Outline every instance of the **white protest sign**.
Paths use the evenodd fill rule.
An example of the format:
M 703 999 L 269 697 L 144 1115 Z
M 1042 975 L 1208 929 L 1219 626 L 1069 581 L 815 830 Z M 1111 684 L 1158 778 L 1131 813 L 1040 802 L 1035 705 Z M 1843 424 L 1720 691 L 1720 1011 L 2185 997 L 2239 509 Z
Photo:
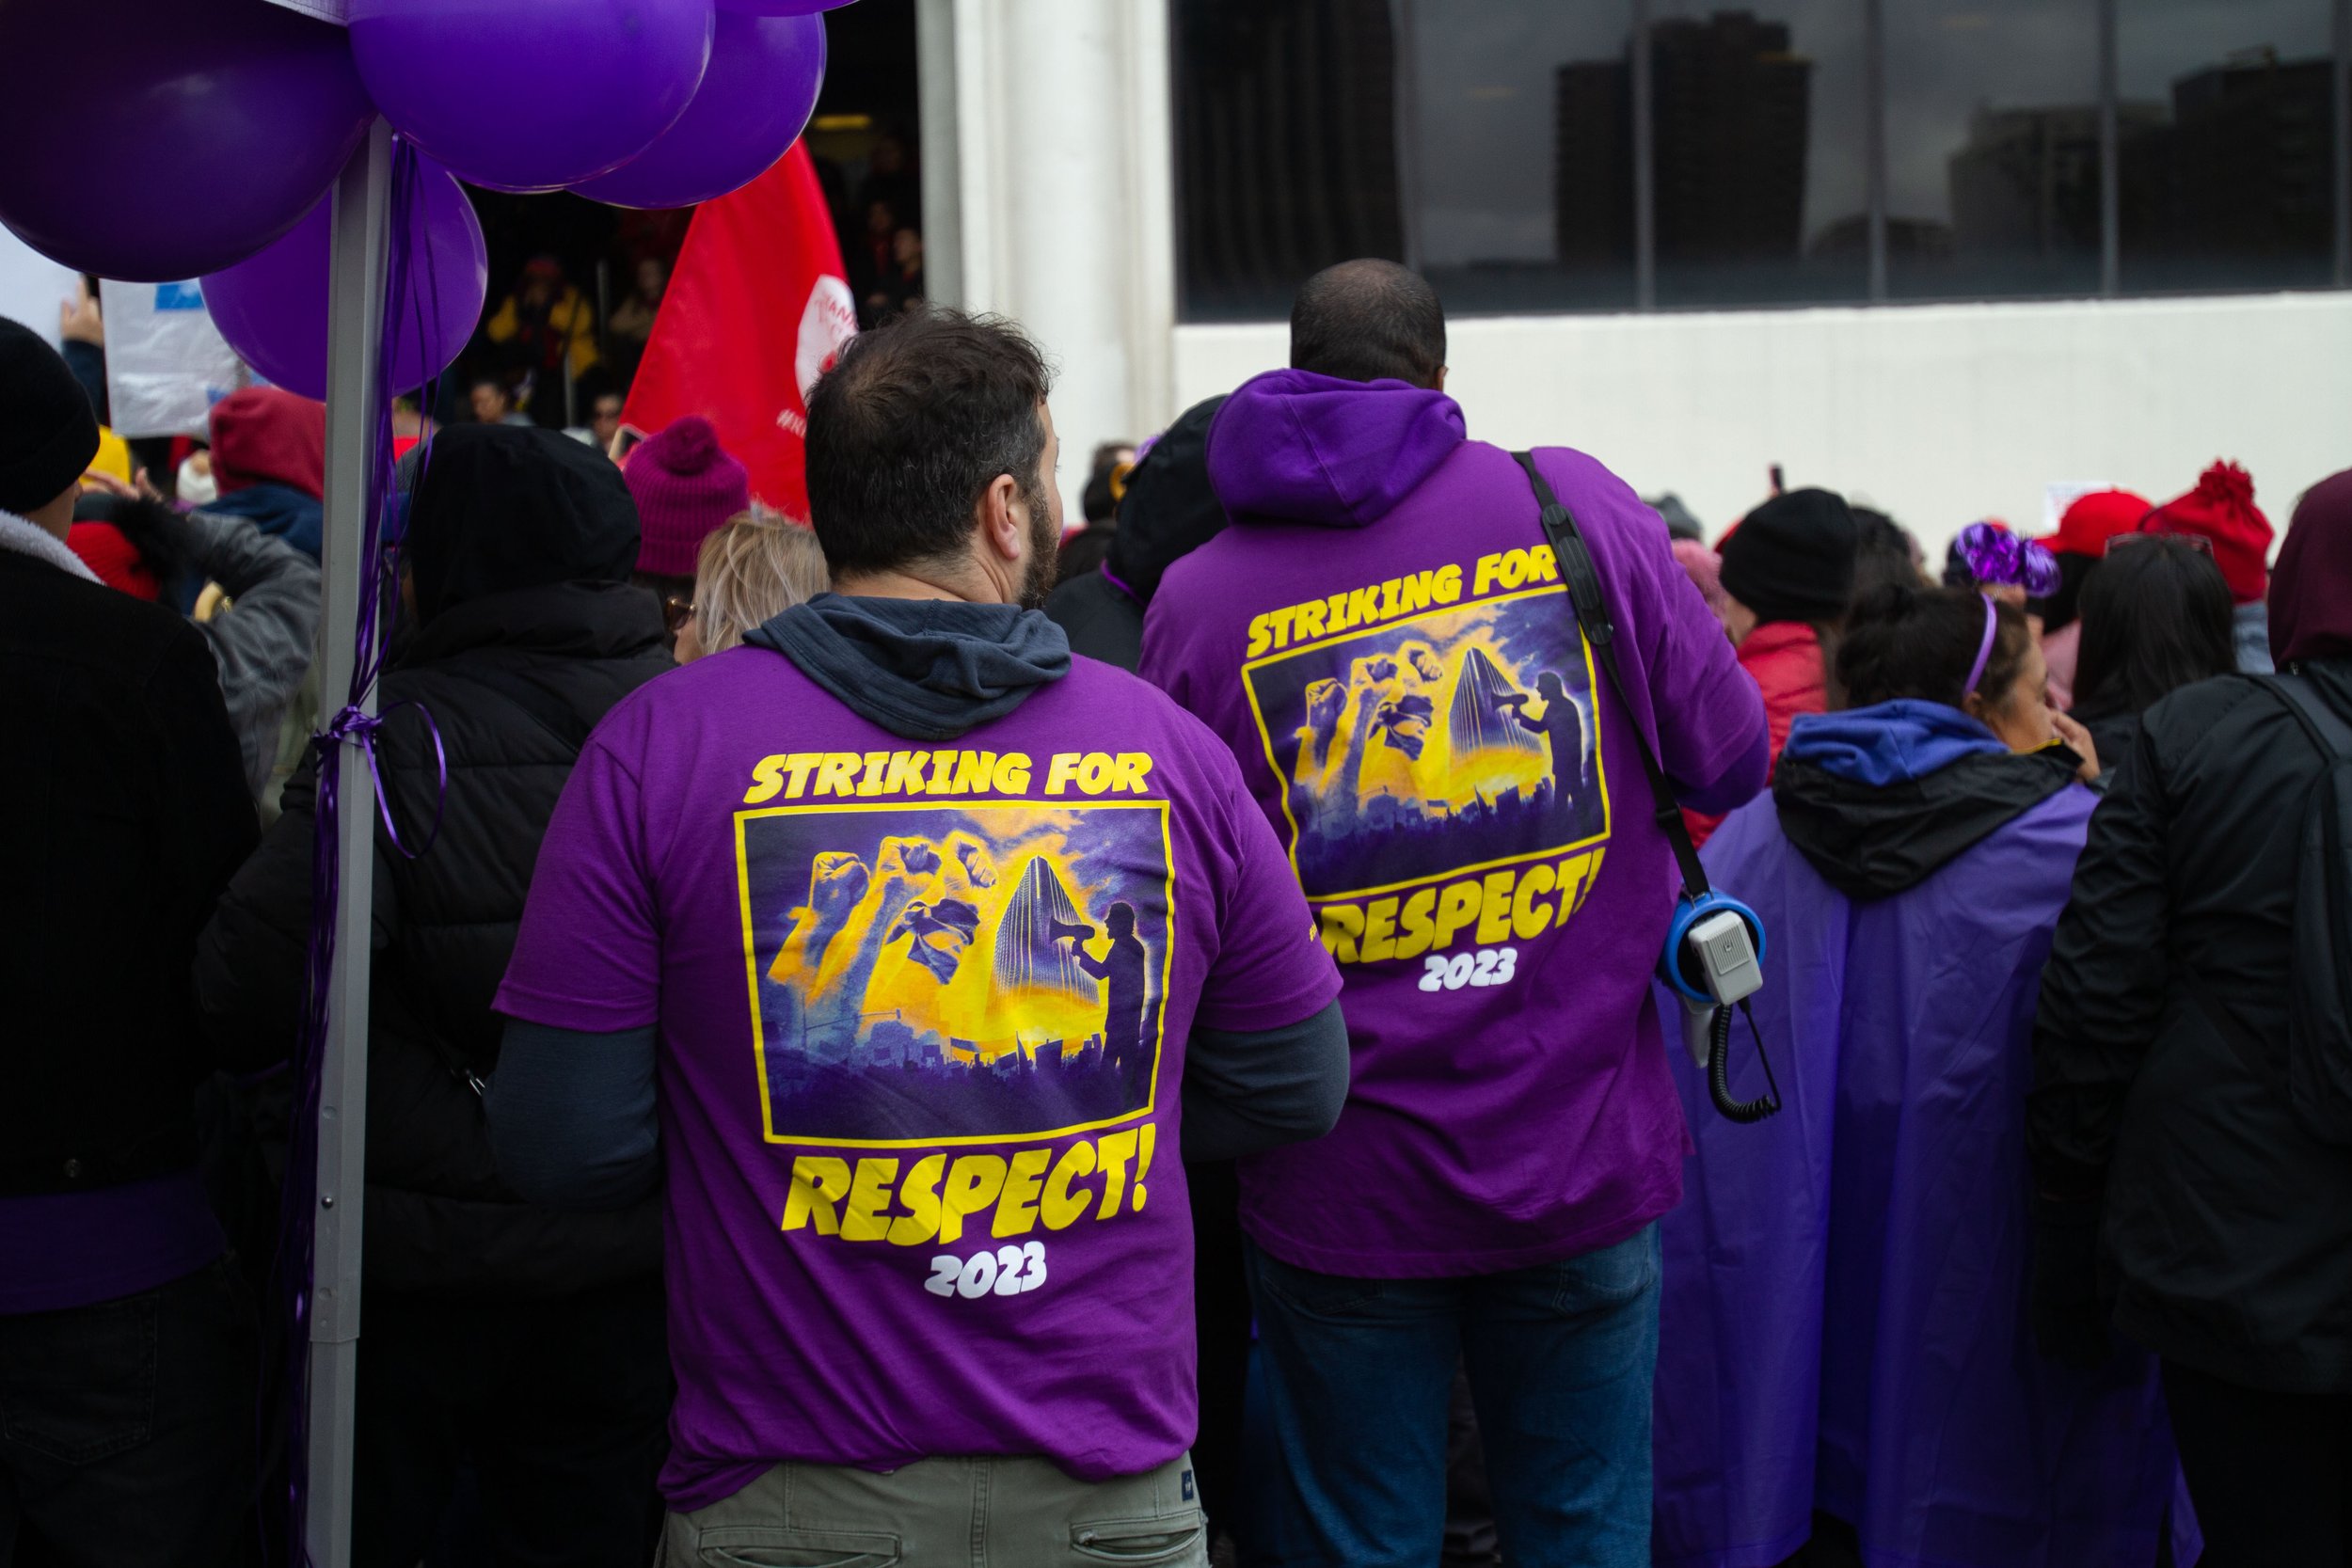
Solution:
M 53 261 L 29 247 L 4 227 L 0 227 L 0 317 L 11 318 L 35 331 L 55 348 L 59 342 L 59 306 L 78 296 L 80 276 L 72 269 Z
M 213 325 L 197 282 L 138 284 L 103 281 L 102 303 L 107 340 L 107 375 L 113 428 L 125 437 L 206 434 L 211 405 L 253 379 Z
M 348 25 L 349 0 L 269 0 L 269 3 L 339 25 Z
M 2056 530 L 2068 508 L 2084 495 L 2116 488 L 2109 481 L 2092 482 L 2045 482 L 2043 503 L 2042 532 L 2047 533 Z

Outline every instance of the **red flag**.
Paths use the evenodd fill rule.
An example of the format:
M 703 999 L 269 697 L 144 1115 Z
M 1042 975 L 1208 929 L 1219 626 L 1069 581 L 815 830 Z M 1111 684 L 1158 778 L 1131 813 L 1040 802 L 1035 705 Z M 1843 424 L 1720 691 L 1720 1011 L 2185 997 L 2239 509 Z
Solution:
M 809 518 L 804 475 L 805 394 L 856 328 L 855 306 L 819 182 L 805 148 L 797 142 L 776 165 L 747 186 L 698 207 L 691 225 L 623 413 L 623 424 L 648 435 L 682 416 L 698 413 L 713 420 L 723 449 L 747 466 L 755 497 L 803 524 Z

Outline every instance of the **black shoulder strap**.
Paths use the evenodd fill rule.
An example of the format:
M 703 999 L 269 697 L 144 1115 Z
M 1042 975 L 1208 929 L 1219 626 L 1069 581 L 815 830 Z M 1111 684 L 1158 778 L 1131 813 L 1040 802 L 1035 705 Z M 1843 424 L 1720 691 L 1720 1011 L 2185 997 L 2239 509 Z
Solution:
M 2339 762 L 2352 757 L 2352 729 L 2305 676 L 2282 672 L 2265 681 L 2283 701 L 2325 757 Z
M 1711 889 L 1670 784 L 1647 738 L 1644 736 L 1629 702 L 1613 645 L 1614 633 L 1596 565 L 1571 515 L 1538 468 L 1531 451 L 1513 453 L 1527 475 L 1541 510 L 1542 525 L 1569 595 L 1575 617 L 1627 718 L 1640 753 L 1654 802 L 1656 821 L 1675 852 L 1687 895 L 1697 899 Z

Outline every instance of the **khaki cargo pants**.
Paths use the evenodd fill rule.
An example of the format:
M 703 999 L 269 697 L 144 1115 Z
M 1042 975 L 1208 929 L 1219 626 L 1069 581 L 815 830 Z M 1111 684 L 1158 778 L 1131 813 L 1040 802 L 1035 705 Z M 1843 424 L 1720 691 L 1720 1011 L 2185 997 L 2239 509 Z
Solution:
M 883 1475 L 842 1466 L 782 1463 L 736 1495 L 693 1513 L 668 1515 L 659 1568 L 1091 1568 L 1104 1564 L 1206 1568 L 1208 1543 L 1189 1455 L 1144 1474 L 1090 1484 L 1074 1480 L 1048 1460 L 1026 1457 L 934 1458 Z

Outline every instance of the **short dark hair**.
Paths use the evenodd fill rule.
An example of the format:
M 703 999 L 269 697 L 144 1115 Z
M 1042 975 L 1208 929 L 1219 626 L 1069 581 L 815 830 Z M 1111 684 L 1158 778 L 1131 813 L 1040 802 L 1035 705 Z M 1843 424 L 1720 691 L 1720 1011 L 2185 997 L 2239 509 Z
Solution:
M 1038 347 L 1012 322 L 930 305 L 853 339 L 809 394 L 805 468 L 812 524 L 834 578 L 950 558 L 963 550 L 973 530 L 973 507 L 997 477 L 1010 474 L 1034 510 L 1043 508 L 1045 425 L 1039 410 L 1051 387 L 1051 373 Z
M 2074 709 L 2090 714 L 2139 713 L 2177 688 L 2234 671 L 2232 591 L 2213 557 L 2178 539 L 2146 534 L 2106 556 L 2082 585 L 2079 597 L 2080 639 L 2074 692 Z
M 1844 707 L 1860 707 L 1908 697 L 1962 708 L 1968 691 L 1967 679 L 1982 641 L 1988 599 L 1974 590 L 1884 583 L 1856 600 L 1840 636 L 1835 666 Z M 1996 637 L 1975 689 L 1989 705 L 2003 701 L 2024 668 L 2032 637 L 2023 611 L 2011 605 L 1995 605 Z
M 1291 317 L 1291 362 L 1292 368 L 1353 381 L 1401 380 L 1421 388 L 1434 387 L 1446 362 L 1447 342 L 1443 308 L 1433 287 L 1419 275 L 1392 261 L 1361 258 L 1331 266 L 1307 279 L 1295 295 Z

